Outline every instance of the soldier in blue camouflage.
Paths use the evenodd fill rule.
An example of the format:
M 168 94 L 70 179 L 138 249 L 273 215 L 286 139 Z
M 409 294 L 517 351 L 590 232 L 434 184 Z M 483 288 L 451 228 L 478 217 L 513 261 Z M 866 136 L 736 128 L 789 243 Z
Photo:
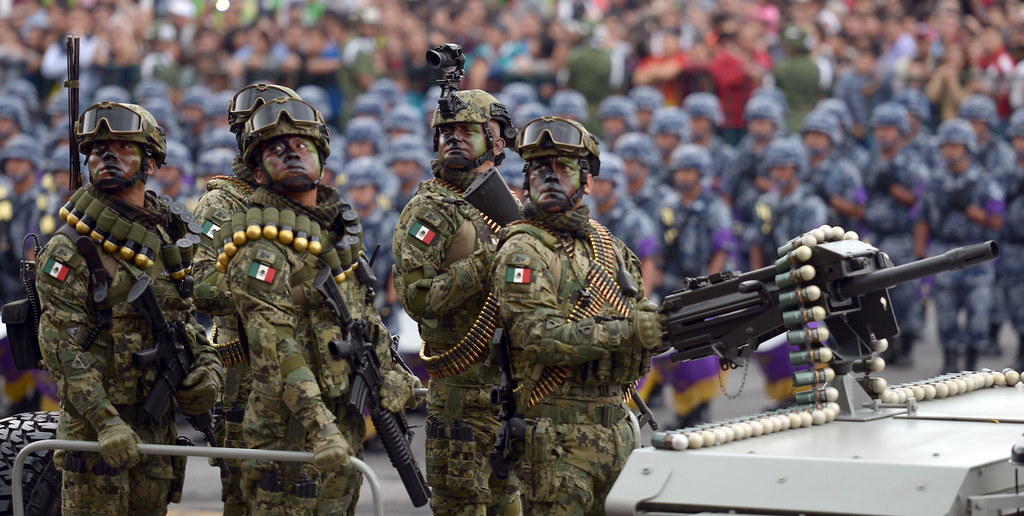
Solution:
M 673 152 L 669 163 L 673 193 L 661 207 L 660 229 L 664 239 L 663 263 L 664 281 L 660 289 L 662 297 L 683 287 L 685 278 L 713 274 L 734 268 L 734 256 L 738 249 L 736 238 L 733 234 L 731 213 L 728 207 L 706 184 L 713 173 L 713 160 L 707 148 L 694 144 L 684 144 Z M 684 362 L 672 362 L 666 355 L 654 359 L 655 373 L 672 385 L 676 420 L 672 426 L 681 428 L 707 421 L 710 401 L 721 392 L 718 381 L 719 361 L 715 356 Z
M 931 250 L 934 255 L 950 248 L 985 241 L 988 231 L 1002 229 L 1005 212 L 1005 202 L 1001 189 L 992 189 L 982 168 L 973 162 L 972 154 L 977 144 L 972 124 L 962 119 L 955 118 L 944 122 L 938 127 L 937 138 L 943 158 L 943 166 L 933 172 L 924 193 L 922 217 L 917 221 L 914 232 L 916 255 L 922 259 Z M 940 341 L 944 350 L 944 372 L 976 369 L 978 352 L 988 344 L 989 314 L 992 307 L 995 265 L 989 262 L 971 268 L 935 276 L 932 297 L 936 305 Z M 960 310 L 967 311 L 966 327 L 961 327 L 958 322 Z
M 513 145 L 516 132 L 506 108 L 491 95 L 483 90 L 467 90 L 454 93 L 467 106 L 446 116 L 439 105 L 432 119 L 437 157 L 431 165 L 434 178 L 421 183 L 418 191 L 402 212 L 394 234 L 394 286 L 406 311 L 418 324 L 423 344 L 421 355 L 430 374 L 427 399 L 426 479 L 432 489 L 431 508 L 436 514 L 484 516 L 518 514 L 520 510 L 518 482 L 514 477 L 503 481 L 494 475 L 487 459 L 499 425 L 496 408 L 490 403 L 490 388 L 500 380 L 500 371 L 489 362 L 488 344 L 495 324 L 489 296 L 488 277 L 497 242 L 497 224 L 463 199 L 461 195 L 480 174 L 503 162 L 505 149 Z
M 144 275 L 149 275 L 159 307 L 168 321 L 182 324 L 195 364 L 174 395 L 184 414 L 199 414 L 213 407 L 224 379 L 218 358 L 193 316 L 194 308 L 188 293 L 188 277 L 183 269 L 180 242 L 187 234 L 185 223 L 152 193 L 145 190 L 146 180 L 164 160 L 164 137 L 154 118 L 140 106 L 103 102 L 84 111 L 76 125 L 80 152 L 88 157 L 89 185 L 77 190 L 60 214 L 66 221 L 39 254 L 36 279 L 42 310 L 39 335 L 44 364 L 57 380 L 62 403 L 57 438 L 99 442 L 100 453 L 55 451 L 56 467 L 62 470 L 62 512 L 71 515 L 165 514 L 168 503 L 180 501 L 185 465 L 184 458 L 139 454 L 136 444 L 174 444 L 177 432 L 174 409 L 149 418 L 142 407 L 157 380 L 155 365 L 136 367 L 132 355 L 155 346 L 153 329 L 126 300 L 131 287 Z M 96 249 L 110 283 L 91 284 L 93 276 L 75 242 L 85 237 Z M 106 288 L 106 301 L 91 295 Z
M 649 125 L 656 110 L 665 105 L 665 96 L 660 90 L 652 86 L 646 85 L 642 85 L 631 88 L 628 93 L 628 97 L 636 104 L 636 109 L 637 131 L 647 131 Z
M 854 120 L 847 103 L 838 98 L 830 97 L 821 100 L 816 104 L 814 110 L 822 110 L 831 114 L 839 120 L 844 136 L 842 143 L 837 149 L 840 156 L 850 161 L 858 170 L 863 172 L 866 168 L 871 157 L 870 153 L 863 147 L 853 135 Z
M 718 97 L 712 93 L 702 92 L 693 92 L 684 99 L 682 107 L 690 117 L 690 142 L 709 149 L 713 162 L 711 180 L 709 186 L 713 192 L 720 193 L 722 189 L 726 166 L 735 159 L 735 151 L 733 147 L 725 142 L 717 133 L 724 121 L 724 116 Z
M 958 109 L 958 117 L 967 120 L 975 131 L 977 143 L 975 148 L 972 152 L 972 161 L 982 167 L 985 173 L 996 176 L 1003 174 L 1006 168 L 1011 167 L 1016 158 L 1011 146 L 998 134 L 1000 123 L 995 101 L 991 97 L 981 94 L 974 94 L 965 98 L 961 103 Z
M 388 150 L 383 158 L 397 180 L 398 186 L 391 204 L 394 209 L 399 212 L 407 205 L 414 195 L 420 182 L 428 178 L 430 173 L 430 156 L 425 147 L 423 139 L 412 135 L 401 135 L 389 141 Z
M 370 276 L 353 272 L 366 265 L 359 216 L 333 188 L 321 184 L 324 160 L 329 152 L 329 132 L 319 112 L 304 101 L 280 96 L 253 110 L 244 130 L 243 163 L 254 171 L 258 187 L 249 199 L 248 208 L 232 216 L 232 229 L 236 218 L 246 221 L 223 248 L 225 252 L 217 263 L 225 273 L 246 336 L 252 384 L 242 423 L 246 445 L 251 448 L 313 452 L 312 463 L 283 463 L 247 459 L 242 466 L 241 492 L 252 515 L 353 514 L 362 478 L 348 458 L 361 456 L 365 426 L 362 414 L 347 401 L 354 367 L 347 358 L 330 353 L 330 342 L 344 340 L 343 328 L 312 284 L 317 271 L 327 266 L 352 317 L 367 322 L 367 333 L 381 362 L 382 385 L 379 391 L 383 407 L 393 412 L 415 406 L 414 388 L 420 381 L 389 360 L 391 339 L 372 304 Z
M 843 137 L 838 121 L 826 112 L 814 110 L 808 113 L 803 122 L 802 131 L 802 143 L 809 160 L 808 175 L 804 180 L 826 204 L 828 209 L 828 224 L 856 230 L 864 216 L 864 207 L 867 201 L 867 193 L 863 186 L 861 175 L 848 160 L 841 158 L 836 150 Z
M 870 165 L 863 172 L 864 184 L 868 193 L 868 201 L 865 209 L 864 224 L 867 239 L 880 249 L 884 249 L 894 264 L 899 265 L 915 260 L 913 233 L 914 223 L 918 214 L 917 204 L 929 171 L 914 152 L 906 147 L 906 137 L 910 133 L 907 109 L 895 102 L 885 102 L 875 107 L 871 119 L 874 141 Z M 890 296 L 897 319 L 900 323 L 900 334 L 889 339 L 892 359 L 897 362 L 909 360 L 913 341 L 919 338 L 924 324 L 924 313 L 919 282 L 907 282 L 890 289 Z
M 619 137 L 631 131 L 637 131 L 636 106 L 632 99 L 623 95 L 611 95 L 602 99 L 598 106 L 597 115 L 604 139 L 610 146 L 614 146 Z
M 665 350 L 661 341 L 663 318 L 645 295 L 638 259 L 623 243 L 590 218 L 582 197 L 593 189 L 593 177 L 600 173 L 597 141 L 580 124 L 558 117 L 542 117 L 527 124 L 516 144 L 527 163 L 526 176 L 530 201 L 523 208 L 524 220 L 506 227 L 490 274 L 492 290 L 499 303 L 501 320 L 508 331 L 512 372 L 521 389 L 516 403 L 527 424 L 520 457 L 513 465 L 523 484 L 523 514 L 565 515 L 602 514 L 605 498 L 638 438 L 628 419 L 625 389 L 648 371 L 651 354 Z
M 672 151 L 680 145 L 686 143 L 690 140 L 690 118 L 686 111 L 676 106 L 666 106 L 655 111 L 647 131 L 653 141 L 658 152 L 657 164 L 653 168 L 653 174 L 659 184 L 667 182 L 668 164 Z
M 232 214 L 247 207 L 249 197 L 257 187 L 254 172 L 244 165 L 241 154 L 244 135 L 244 127 L 254 109 L 264 104 L 267 100 L 279 97 L 298 98 L 292 89 L 276 85 L 260 83 L 244 87 L 236 93 L 228 107 L 229 128 L 235 136 L 238 152 L 225 168 L 205 181 L 205 191 L 198 201 L 194 212 L 202 230 L 201 239 L 196 251 L 194 272 L 197 283 L 195 302 L 198 310 L 212 317 L 214 325 L 211 341 L 221 354 L 226 368 L 226 379 L 223 395 L 218 408 L 221 422 L 215 430 L 220 446 L 238 448 L 245 447 L 242 431 L 242 422 L 251 382 L 247 360 L 248 348 L 244 333 L 239 331 L 239 318 L 226 276 L 215 269 L 220 243 L 213 242 L 213 237 L 220 228 L 229 225 Z M 241 460 L 228 460 L 230 476 L 222 479 L 222 499 L 225 504 L 224 513 L 229 516 L 243 514 L 247 509 L 247 503 L 239 487 L 241 476 Z M 222 162 L 227 150 L 218 148 L 205 151 L 200 158 L 201 169 Z
M 907 146 L 917 154 L 930 170 L 937 168 L 941 161 L 941 157 L 934 135 L 928 126 L 931 119 L 931 104 L 921 91 L 913 88 L 905 88 L 893 97 L 893 101 L 903 105 L 907 110 L 909 115 L 910 129 Z
M 1024 335 L 1024 303 L 1006 303 L 1005 300 L 1012 300 L 1024 299 L 1024 270 L 1019 265 L 1024 262 L 1024 110 L 1016 110 L 1010 119 L 1006 134 L 1015 152 L 1015 160 L 1012 167 L 1005 170 L 1001 182 L 1005 193 L 1006 211 L 1004 226 L 999 238 L 1000 258 L 996 263 L 996 296 L 994 302 L 1004 304 L 1008 318 L 1017 334 Z M 1020 339 L 1015 367 L 1020 367 L 1024 362 L 1024 339 Z
M 659 188 L 662 179 L 656 175 L 658 164 L 658 151 L 651 137 L 647 134 L 636 132 L 631 132 L 622 135 L 613 147 L 614 152 L 623 160 L 628 187 L 628 196 L 638 208 L 649 216 L 654 217 L 664 195 Z

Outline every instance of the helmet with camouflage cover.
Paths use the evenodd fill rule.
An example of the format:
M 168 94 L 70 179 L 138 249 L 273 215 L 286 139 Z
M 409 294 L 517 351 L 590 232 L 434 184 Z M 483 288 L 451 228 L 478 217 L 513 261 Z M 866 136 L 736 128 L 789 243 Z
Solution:
M 245 126 L 245 144 L 242 151 L 243 162 L 256 171 L 262 168 L 261 156 L 263 144 L 282 136 L 301 136 L 311 138 L 317 150 L 321 166 L 320 178 L 323 174 L 323 165 L 330 152 L 330 132 L 323 118 L 316 108 L 302 100 L 286 97 L 279 97 L 270 100 L 253 111 Z M 315 188 L 319 181 L 319 177 L 316 182 L 303 185 L 306 190 Z
M 897 128 L 901 135 L 905 135 L 910 134 L 909 113 L 903 105 L 895 102 L 889 101 L 877 105 L 872 111 L 870 122 L 872 128 L 883 126 L 892 126 Z
M 682 144 L 672 151 L 669 161 L 669 170 L 673 172 L 685 169 L 697 169 L 702 177 L 707 177 L 712 173 L 713 161 L 710 151 L 705 147 L 695 144 Z
M 166 140 L 164 130 L 159 126 L 151 113 L 138 104 L 117 103 L 104 101 L 89 107 L 79 117 L 75 128 L 78 141 L 78 151 L 87 157 L 94 142 L 106 140 L 126 140 L 141 144 L 144 148 L 147 156 L 154 158 L 157 168 L 164 163 L 166 155 Z M 113 119 L 115 125 L 126 124 L 115 128 L 110 127 Z
M 938 127 L 936 136 L 938 146 L 941 147 L 945 145 L 957 144 L 961 144 L 965 146 L 969 152 L 975 152 L 977 145 L 977 137 L 973 126 L 966 120 L 962 118 L 953 118 L 945 121 Z
M 990 96 L 982 94 L 972 94 L 961 101 L 958 110 L 958 116 L 969 121 L 983 121 L 990 129 L 998 126 L 999 122 L 999 117 L 997 107 L 995 102 Z
M 598 141 L 582 124 L 570 119 L 552 116 L 545 116 L 531 121 L 520 131 L 516 144 L 520 155 L 527 162 L 522 171 L 526 177 L 524 189 L 528 191 L 530 167 L 532 161 L 544 158 L 570 156 L 579 158 L 579 183 L 574 194 L 562 204 L 563 209 L 572 210 L 584 196 L 584 186 L 588 181 L 588 175 L 598 176 L 600 171 L 600 153 Z
M 258 83 L 244 87 L 234 94 L 227 108 L 230 131 L 235 134 L 239 151 L 243 148 L 244 129 L 245 125 L 252 113 L 269 99 L 279 97 L 288 97 L 301 100 L 300 96 L 290 88 L 274 84 Z
M 474 162 L 473 169 L 486 161 L 491 160 L 498 166 L 504 158 L 504 153 L 492 157 L 493 148 L 495 139 L 486 123 L 493 120 L 499 124 L 501 133 L 499 136 L 505 140 L 506 146 L 515 151 L 518 132 L 512 123 L 510 113 L 506 106 L 502 104 L 491 94 L 478 89 L 453 92 L 453 95 L 458 97 L 467 107 L 456 111 L 449 117 L 443 117 L 440 107 L 434 111 L 431 121 L 431 126 L 434 130 L 433 141 L 433 150 L 437 152 L 439 144 L 439 125 L 454 123 L 482 123 L 487 142 L 487 152 Z

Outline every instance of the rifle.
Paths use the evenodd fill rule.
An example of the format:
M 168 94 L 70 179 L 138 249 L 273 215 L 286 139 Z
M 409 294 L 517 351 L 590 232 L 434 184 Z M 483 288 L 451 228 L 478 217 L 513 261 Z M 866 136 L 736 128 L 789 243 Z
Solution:
M 139 368 L 154 365 L 158 373 L 158 377 L 143 405 L 143 410 L 147 417 L 156 420 L 164 414 L 172 395 L 180 386 L 182 382 L 194 366 L 194 356 L 185 332 L 185 324 L 180 321 L 167 322 L 152 290 L 153 278 L 143 273 L 130 290 L 127 299 L 144 318 L 151 329 L 156 342 L 152 348 L 133 353 L 133 364 Z M 194 429 L 204 434 L 209 444 L 215 447 L 216 441 L 213 431 L 213 423 L 211 411 L 195 415 L 184 415 Z M 218 463 L 223 479 L 230 475 L 226 461 L 220 457 Z
M 525 438 L 526 424 L 522 416 L 516 414 L 517 408 L 514 392 L 517 386 L 517 382 L 514 378 L 513 374 L 508 340 L 502 328 L 497 328 L 491 343 L 502 373 L 500 383 L 492 388 L 490 395 L 490 402 L 499 407 L 498 419 L 501 421 L 492 450 L 489 456 L 489 463 L 496 477 L 503 480 L 509 477 L 509 465 L 517 460 L 514 443 Z
M 392 413 L 382 406 L 379 391 L 383 381 L 380 360 L 375 351 L 374 344 L 365 320 L 352 317 L 328 268 L 323 266 L 314 278 L 314 287 L 323 297 L 331 313 L 337 318 L 342 330 L 343 341 L 333 341 L 329 343 L 329 352 L 334 360 L 347 359 L 354 373 L 350 381 L 348 405 L 361 415 L 368 406 L 370 416 L 393 467 L 397 470 L 414 506 L 419 507 L 426 504 L 430 495 L 425 479 L 412 453 L 410 445 L 411 433 L 403 413 Z
M 952 249 L 940 255 L 897 266 L 880 250 L 860 240 L 838 240 L 817 244 L 799 268 L 813 267 L 808 280 L 797 285 L 798 290 L 781 293 L 779 282 L 789 279 L 790 257 L 781 258 L 775 265 L 744 273 L 733 271 L 695 278 L 687 278 L 685 287 L 668 295 L 659 311 L 666 316 L 665 344 L 674 348 L 673 361 L 690 360 L 715 355 L 723 360 L 722 369 L 744 365 L 761 342 L 779 333 L 786 324 L 811 312 L 819 314 L 838 345 L 833 350 L 836 360 L 830 365 L 838 376 L 858 371 L 864 359 L 859 355 L 871 341 L 897 335 L 898 328 L 887 289 L 904 282 L 915 280 L 941 272 L 964 269 L 998 258 L 999 250 L 995 240 Z
M 80 38 L 76 36 L 67 35 L 66 46 L 68 78 L 64 85 L 68 90 L 69 120 L 70 120 L 69 133 L 70 160 L 69 167 L 69 191 L 73 192 L 82 186 L 81 167 L 81 160 L 78 155 L 78 144 L 76 130 L 79 106 L 79 60 Z

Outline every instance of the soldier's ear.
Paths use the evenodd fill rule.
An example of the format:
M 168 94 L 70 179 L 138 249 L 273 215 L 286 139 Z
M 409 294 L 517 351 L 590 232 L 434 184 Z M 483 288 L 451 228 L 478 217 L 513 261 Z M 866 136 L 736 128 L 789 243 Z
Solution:
M 253 170 L 257 184 L 262 186 L 266 186 L 269 183 L 262 168 L 253 169 L 250 167 L 251 170 Z
M 594 180 L 592 174 L 587 174 L 586 181 L 583 185 L 583 191 L 585 195 L 590 195 L 592 190 L 593 182 Z
M 152 176 L 157 168 L 155 159 L 151 157 L 147 157 L 146 160 L 147 166 L 145 171 L 145 175 Z
M 496 156 L 501 154 L 507 147 L 506 142 L 504 138 L 498 137 L 500 138 L 495 139 L 493 146 L 493 154 Z

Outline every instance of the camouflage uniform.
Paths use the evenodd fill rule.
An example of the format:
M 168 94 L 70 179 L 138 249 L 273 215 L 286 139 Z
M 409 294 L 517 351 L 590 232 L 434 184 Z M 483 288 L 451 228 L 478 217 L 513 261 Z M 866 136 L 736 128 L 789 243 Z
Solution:
M 167 321 L 183 321 L 196 368 L 220 368 L 218 356 L 209 345 L 202 327 L 194 322 L 192 300 L 182 295 L 178 282 L 169 278 L 161 245 L 177 247 L 174 242 L 186 235 L 186 227 L 151 191 L 146 194 L 144 207 L 133 206 L 90 185 L 79 190 L 79 198 L 90 196 L 97 205 L 113 211 L 120 219 L 141 224 L 147 232 L 147 247 L 155 252 L 148 267 L 140 250 L 133 261 L 125 260 L 124 254 L 96 249 L 111 280 L 108 301 L 97 306 L 93 301 L 89 270 L 74 241 L 80 237 L 67 224 L 53 236 L 37 258 L 37 285 L 42 307 L 39 334 L 44 364 L 57 380 L 62 404 L 57 438 L 89 441 L 104 440 L 102 431 L 123 420 L 144 444 L 175 444 L 176 436 L 175 410 L 166 410 L 156 421 L 147 417 L 141 408 L 157 379 L 155 366 L 140 368 L 133 365 L 133 354 L 154 346 L 152 328 L 126 300 L 129 290 L 144 273 L 154 280 L 152 288 Z M 55 463 L 63 472 L 62 507 L 64 514 L 164 514 L 168 503 L 180 501 L 186 458 L 144 454 L 132 468 L 114 468 L 95 453 L 55 451 Z M 146 130 L 157 127 L 151 116 L 146 119 Z M 90 145 L 83 140 L 82 151 L 87 154 Z M 163 156 L 155 157 L 158 166 Z
M 852 164 L 834 154 L 831 154 L 816 166 L 811 166 L 808 180 L 810 187 L 819 192 L 819 197 L 826 201 L 828 216 L 828 223 L 852 230 L 856 230 L 860 225 L 860 221 L 852 218 L 840 215 L 827 201 L 832 196 L 837 196 L 862 206 L 867 203 L 867 193 L 862 183 L 862 177 Z
M 1002 233 L 999 240 L 1000 250 L 1000 258 L 996 264 L 997 270 L 997 279 L 995 287 L 1002 300 L 1007 312 L 1008 317 L 1017 333 L 1024 335 L 1024 304 L 1016 303 L 1006 303 L 1005 300 L 1013 300 L 1024 299 L 1024 271 L 1020 266 L 1024 257 L 1024 168 L 1017 162 L 1004 178 L 1003 184 L 1006 194 L 1007 211 Z M 1024 353 L 1018 351 L 1017 360 L 1018 367 L 1024 357 Z M 1000 297 L 998 295 L 995 302 L 999 302 Z M 1024 134 L 1024 127 L 1019 133 Z M 1019 349 L 1024 348 L 1023 343 Z
M 436 357 L 456 348 L 473 326 L 487 299 L 487 276 L 497 241 L 496 228 L 482 213 L 460 197 L 473 176 L 452 177 L 440 161 L 431 165 L 436 179 L 422 182 L 417 192 L 403 210 L 394 232 L 394 276 L 395 288 L 406 311 L 418 324 L 425 357 Z M 460 515 L 513 514 L 519 511 L 518 483 L 515 479 L 501 480 L 493 475 L 487 459 L 499 424 L 495 407 L 490 402 L 490 387 L 500 380 L 499 369 L 485 363 L 486 355 L 475 359 L 460 373 L 442 377 L 434 370 L 428 385 L 426 458 L 427 480 L 432 488 L 431 508 L 435 513 Z M 496 106 L 502 106 L 491 95 L 479 90 L 468 90 L 457 93 L 469 105 L 451 120 L 435 113 L 432 125 L 436 126 L 454 121 L 469 123 L 494 119 Z

